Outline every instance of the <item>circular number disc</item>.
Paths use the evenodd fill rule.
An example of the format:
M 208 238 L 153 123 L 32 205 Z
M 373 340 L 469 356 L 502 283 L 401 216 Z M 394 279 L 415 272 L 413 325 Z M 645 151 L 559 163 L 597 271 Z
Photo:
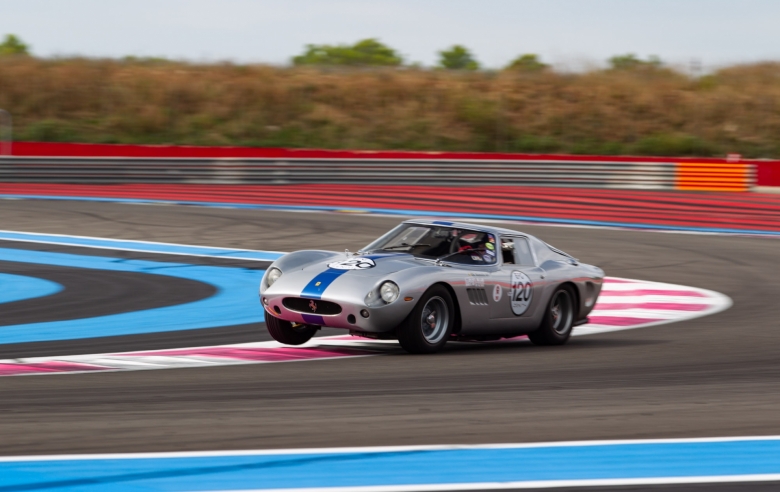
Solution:
M 351 258 L 353 259 L 344 260 L 327 264 L 328 268 L 340 270 L 357 270 L 373 268 L 376 264 L 373 260 L 366 258 Z
M 518 316 L 523 314 L 529 307 L 532 299 L 533 292 L 531 279 L 525 274 L 519 271 L 513 271 L 511 277 L 511 305 L 513 313 Z

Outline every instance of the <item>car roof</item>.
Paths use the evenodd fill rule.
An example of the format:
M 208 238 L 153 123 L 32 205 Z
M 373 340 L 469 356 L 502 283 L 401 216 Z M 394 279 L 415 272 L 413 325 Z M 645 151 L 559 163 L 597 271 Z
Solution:
M 521 235 L 531 237 L 531 235 L 520 231 L 491 226 L 479 225 L 470 223 L 444 220 L 434 220 L 413 219 L 402 222 L 404 223 L 426 225 L 434 225 L 458 228 L 467 229 L 482 232 L 489 232 L 506 235 Z

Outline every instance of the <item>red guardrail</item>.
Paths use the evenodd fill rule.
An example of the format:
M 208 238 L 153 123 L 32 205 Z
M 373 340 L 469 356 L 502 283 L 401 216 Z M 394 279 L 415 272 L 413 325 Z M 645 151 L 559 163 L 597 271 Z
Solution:
M 466 187 L 327 184 L 254 185 L 144 184 L 93 185 L 0 183 L 0 195 L 47 197 L 85 197 L 119 201 L 126 200 L 157 200 L 189 204 L 256 205 L 303 210 L 338 210 L 356 212 L 412 211 L 433 216 L 473 217 L 524 220 L 573 224 L 642 227 L 650 229 L 706 229 L 712 231 L 769 231 L 780 233 L 780 195 L 753 193 L 698 193 L 684 194 L 668 191 L 563 188 L 557 187 L 477 186 Z
M 678 173 L 683 181 L 697 175 L 705 180 L 717 180 L 728 179 L 741 165 L 750 164 L 755 168 L 755 186 L 780 186 L 780 161 L 742 159 L 735 163 L 733 159 L 717 158 L 679 158 L 632 156 L 600 156 L 457 152 L 379 151 L 271 148 L 182 146 L 160 145 L 90 144 L 68 143 L 14 142 L 13 156 L 64 157 L 102 157 L 203 159 L 226 158 L 319 159 L 349 160 L 355 159 L 422 160 L 471 160 L 516 161 L 531 160 L 535 161 L 610 162 L 647 162 L 677 164 L 700 164 L 697 168 L 682 165 Z M 733 164 L 734 169 L 728 171 L 722 166 L 701 166 L 701 164 Z M 678 189 L 700 189 L 695 186 L 689 187 L 682 181 Z

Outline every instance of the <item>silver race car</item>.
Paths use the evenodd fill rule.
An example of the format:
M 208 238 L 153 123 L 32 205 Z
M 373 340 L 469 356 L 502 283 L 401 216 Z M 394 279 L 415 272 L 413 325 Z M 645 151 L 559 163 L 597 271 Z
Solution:
M 604 274 L 600 268 L 586 264 L 530 235 L 508 229 L 445 221 L 410 220 L 404 222 L 356 253 L 307 250 L 285 254 L 268 268 L 261 282 L 260 299 L 267 314 L 266 325 L 272 337 L 282 343 L 296 345 L 307 342 L 320 327 L 342 328 L 363 337 L 397 339 L 405 350 L 414 353 L 435 353 L 449 340 L 493 340 L 526 334 L 534 344 L 557 345 L 567 341 L 574 326 L 585 323 L 601 290 Z

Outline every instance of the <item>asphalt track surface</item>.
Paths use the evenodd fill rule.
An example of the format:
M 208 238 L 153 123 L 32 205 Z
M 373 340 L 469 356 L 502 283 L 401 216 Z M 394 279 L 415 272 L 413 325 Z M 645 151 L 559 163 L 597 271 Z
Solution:
M 439 444 L 449 444 L 762 435 L 780 434 L 780 272 L 778 239 L 560 227 L 516 226 L 588 262 L 603 267 L 608 275 L 696 286 L 721 292 L 733 298 L 734 307 L 713 316 L 661 326 L 575 338 L 563 347 L 545 348 L 523 345 L 458 344 L 434 356 L 391 355 L 378 357 L 293 363 L 58 376 L 0 378 L 0 455 Z M 283 251 L 307 248 L 356 250 L 400 221 L 391 217 L 336 214 L 312 214 L 189 207 L 96 203 L 1 200 L 2 229 Z M 165 334 L 0 346 L 4 358 L 108 351 L 165 348 L 269 339 L 260 324 Z M 209 293 L 160 286 L 150 302 L 172 303 Z M 103 308 L 135 309 L 125 291 L 104 292 Z M 740 485 L 684 486 L 690 490 L 738 490 Z M 30 316 L 0 307 L 2 325 L 16 323 L 12 316 Z M 91 277 L 67 280 L 89 293 Z M 23 272 L 49 279 L 67 273 L 51 271 Z M 604 490 L 638 490 L 644 487 L 612 487 Z M 62 247 L 37 245 L 49 251 L 66 251 Z M 764 485 L 753 484 L 750 490 L 763 490 Z M 133 258 L 145 255 L 122 253 Z

